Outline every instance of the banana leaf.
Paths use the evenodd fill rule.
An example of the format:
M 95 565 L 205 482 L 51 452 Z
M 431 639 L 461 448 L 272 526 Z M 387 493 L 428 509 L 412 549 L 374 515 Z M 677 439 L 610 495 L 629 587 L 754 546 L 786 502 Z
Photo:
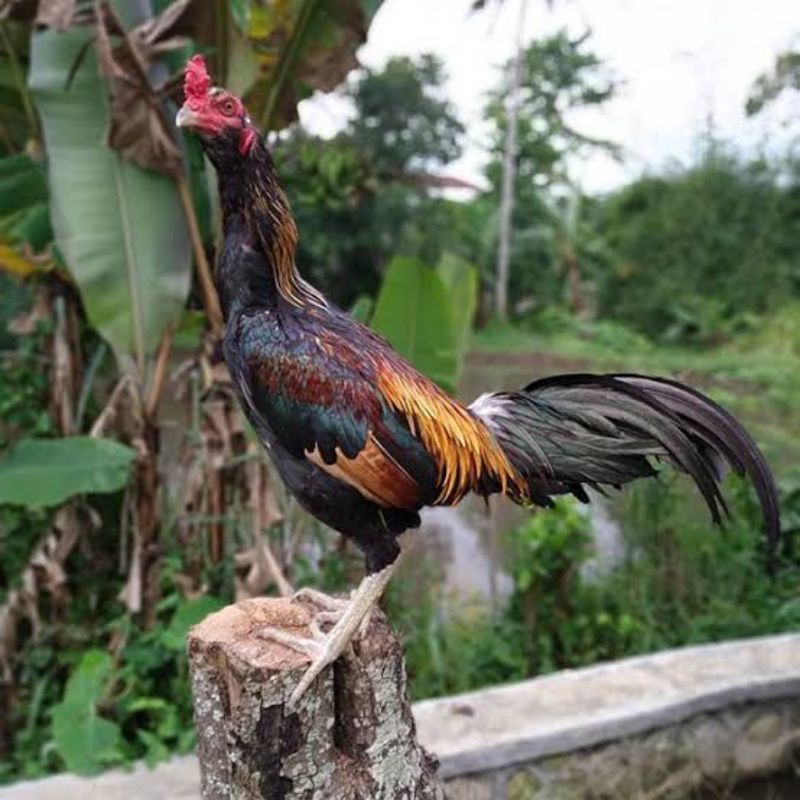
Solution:
M 437 272 L 444 286 L 450 302 L 453 330 L 458 359 L 458 374 L 466 356 L 473 323 L 477 308 L 479 281 L 476 267 L 457 255 L 450 253 L 444 253 L 437 267 Z
M 458 372 L 458 352 L 450 302 L 441 278 L 435 271 L 415 259 L 397 256 L 390 263 L 379 294 L 370 326 L 384 337 L 418 369 L 452 394 L 456 388 Z
M 75 494 L 112 492 L 126 485 L 135 453 L 131 448 L 109 439 L 76 436 L 56 439 L 26 439 L 19 442 L 0 461 L 0 503 L 10 503 L 35 508 L 57 505 Z
M 256 3 L 251 0 L 235 0 L 231 7 L 235 27 L 228 65 L 228 80 L 237 91 L 249 90 L 246 99 L 251 114 L 265 130 L 282 128 L 296 119 L 298 103 L 316 90 L 330 91 L 342 82 L 350 70 L 358 66 L 355 52 L 366 41 L 368 28 L 383 0 L 275 0 L 270 4 Z
M 51 213 L 56 242 L 79 289 L 91 323 L 108 340 L 122 364 L 132 356 L 141 369 L 160 341 L 164 327 L 179 316 L 189 291 L 191 274 L 190 241 L 176 187 L 170 179 L 133 165 L 102 143 L 108 122 L 107 88 L 100 76 L 93 47 L 86 47 L 91 33 L 80 28 L 61 33 L 49 30 L 33 34 L 29 83 L 43 125 L 48 163 Z M 69 86 L 68 76 L 77 64 Z

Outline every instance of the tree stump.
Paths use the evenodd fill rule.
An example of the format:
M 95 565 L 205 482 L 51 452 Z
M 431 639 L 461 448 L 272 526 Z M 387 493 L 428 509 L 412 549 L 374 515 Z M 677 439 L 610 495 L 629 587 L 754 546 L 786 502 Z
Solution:
M 367 631 L 355 637 L 349 652 L 319 676 L 293 711 L 287 707 L 288 698 L 309 663 L 307 657 L 257 635 L 258 628 L 269 624 L 305 636 L 311 613 L 305 605 L 286 599 L 259 598 L 246 600 L 214 613 L 190 631 L 188 645 L 204 800 L 443 800 L 443 790 L 435 775 L 437 763 L 416 741 L 416 731 L 407 695 L 405 667 L 401 647 L 382 613 L 375 611 Z

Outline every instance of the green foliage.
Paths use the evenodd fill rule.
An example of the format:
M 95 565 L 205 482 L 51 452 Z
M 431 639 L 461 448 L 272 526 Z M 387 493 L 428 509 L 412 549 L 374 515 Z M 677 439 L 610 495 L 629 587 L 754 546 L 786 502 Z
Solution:
M 448 391 L 454 393 L 466 353 L 471 325 L 477 300 L 477 275 L 473 267 L 454 256 L 447 256 L 436 271 L 413 259 L 397 257 L 390 264 L 373 313 L 369 320 L 371 327 L 390 341 L 395 348 L 420 370 Z
M 366 70 L 356 79 L 350 93 L 356 108 L 356 114 L 349 128 L 349 135 L 372 168 L 382 178 L 395 177 L 400 173 L 446 164 L 456 159 L 462 153 L 459 141 L 464 132 L 463 124 L 456 117 L 452 106 L 442 95 L 445 73 L 441 61 L 431 54 L 423 54 L 415 61 L 407 57 L 391 57 L 381 71 Z
M 113 440 L 80 436 L 53 439 L 21 440 L 0 462 L 0 503 L 13 503 L 35 508 L 56 505 L 77 494 L 111 492 L 121 489 L 127 482 L 135 453 L 132 449 Z
M 798 562 L 787 559 L 777 577 L 772 579 L 766 572 L 763 539 L 760 530 L 760 513 L 749 489 L 742 481 L 730 479 L 726 488 L 728 497 L 732 498 L 733 519 L 723 530 L 714 530 L 698 512 L 697 498 L 689 494 L 682 481 L 673 478 L 666 482 L 636 487 L 623 512 L 624 530 L 629 558 L 616 573 L 609 576 L 606 588 L 637 620 L 641 630 L 635 645 L 641 651 L 712 640 L 750 636 L 793 629 L 800 621 L 800 606 L 798 602 Z M 782 506 L 790 499 L 784 492 Z
M 297 149 L 293 154 L 297 161 L 297 168 L 303 180 L 298 180 L 295 195 L 298 202 L 306 206 L 323 208 L 329 213 L 341 212 L 350 207 L 354 200 L 353 196 L 370 178 L 367 168 L 360 155 L 350 141 L 339 138 L 333 140 L 321 149 L 318 142 L 299 136 L 293 141 Z
M 578 513 L 575 502 L 561 499 L 552 510 L 536 512 L 528 521 L 508 537 L 508 565 L 515 588 L 509 611 L 522 624 L 524 632 L 522 650 L 527 654 L 532 674 L 567 665 L 571 650 L 566 623 L 573 611 L 573 602 L 578 578 L 577 571 L 590 554 L 589 522 L 586 516 Z
M 485 609 L 447 611 L 439 595 L 434 563 L 428 562 L 414 566 L 413 572 L 402 571 L 388 587 L 385 599 L 385 607 L 391 621 L 401 636 L 409 677 L 409 689 L 414 700 L 468 691 L 482 686 L 522 679 L 527 675 L 528 666 L 524 649 L 519 646 L 524 634 L 521 624 L 506 615 L 495 617 Z
M 277 145 L 275 158 L 302 232 L 298 254 L 299 267 L 336 302 L 348 308 L 360 294 L 377 294 L 384 270 L 394 256 L 402 255 L 435 265 L 447 249 L 464 256 L 476 249 L 470 245 L 482 223 L 466 218 L 472 209 L 430 194 L 435 182 L 427 171 L 442 166 L 460 154 L 461 125 L 448 102 L 442 99 L 444 75 L 440 64 L 431 56 L 421 56 L 416 62 L 405 58 L 391 59 L 382 70 L 365 70 L 353 81 L 348 93 L 355 107 L 355 116 L 342 132 L 329 141 L 309 136 L 299 128 Z
M 176 187 L 169 179 L 133 165 L 101 143 L 108 123 L 106 106 L 98 100 L 104 93 L 93 48 L 78 62 L 78 58 L 90 34 L 75 29 L 62 33 L 50 30 L 33 34 L 30 84 L 43 124 L 50 157 L 48 174 L 56 241 L 80 290 L 90 321 L 109 342 L 121 360 L 133 356 L 141 367 L 160 341 L 166 323 L 177 318 L 186 300 L 191 276 L 191 258 L 189 238 Z M 68 91 L 64 91 L 64 81 L 74 63 L 80 63 Z
M 350 310 L 350 314 L 356 321 L 367 324 L 374 310 L 374 302 L 370 296 L 362 295 L 357 298 Z
M 599 313 L 628 324 L 652 337 L 670 341 L 716 342 L 746 325 L 748 315 L 762 314 L 781 305 L 800 284 L 800 274 L 794 227 L 797 203 L 794 192 L 779 188 L 774 170 L 764 162 L 745 163 L 712 141 L 698 166 L 659 177 L 646 177 L 624 188 L 599 209 L 599 221 L 614 255 L 614 267 L 600 283 Z
M 568 116 L 573 110 L 602 105 L 613 97 L 617 88 L 615 82 L 606 75 L 601 60 L 586 47 L 589 35 L 574 39 L 562 32 L 533 42 L 524 51 L 519 106 L 517 165 L 515 192 L 518 197 L 531 198 L 543 187 L 568 182 L 566 155 L 599 148 L 614 152 L 614 147 L 607 142 L 591 138 L 572 126 Z M 500 85 L 490 95 L 485 115 L 493 126 L 491 150 L 493 156 L 487 174 L 494 187 L 499 187 L 507 124 L 507 103 L 513 85 L 511 61 L 506 64 Z
M 2 122 L 0 141 L 0 155 L 15 153 L 22 150 L 30 137 L 36 135 L 38 126 L 35 113 L 25 83 L 28 55 L 28 37 L 25 25 L 4 18 L 0 30 L 0 118 Z
M 67 683 L 62 701 L 52 709 L 53 738 L 56 748 L 70 771 L 85 775 L 97 773 L 106 765 L 120 760 L 120 730 L 117 725 L 99 715 L 98 708 L 106 696 L 112 671 L 112 660 L 107 653 L 97 650 L 88 650 L 84 655 Z
M 534 512 L 529 520 L 509 536 L 509 555 L 508 562 L 516 588 L 520 593 L 554 591 L 561 582 L 565 573 L 585 561 L 589 554 L 589 522 L 586 516 L 578 512 L 575 501 L 560 499 L 552 509 Z
M 176 609 L 171 621 L 161 635 L 161 642 L 166 648 L 178 652 L 182 652 L 186 645 L 186 639 L 189 628 L 199 623 L 209 614 L 220 610 L 225 604 L 216 598 L 204 595 L 195 598 L 181 602 Z
M 31 335 L 0 339 L 6 349 L 0 357 L 0 453 L 4 453 L 15 441 L 27 436 L 47 436 L 53 434 L 53 424 L 48 411 L 48 371 L 43 368 L 43 352 L 49 329 L 48 325 L 40 325 Z M 47 527 L 48 513 L 41 510 L 35 511 L 19 506 L 0 505 L 0 603 L 5 599 L 7 589 L 17 577 L 26 562 L 33 544 Z M 0 307 L 0 332 L 5 330 L 10 317 L 23 312 L 30 301 L 29 293 L 16 280 L 0 275 L 0 297 L 4 301 Z M 0 474 L 2 471 L 2 455 L 0 455 Z
M 800 357 L 800 301 L 794 301 L 759 321 L 757 328 L 741 337 L 738 343 L 741 349 L 750 353 L 757 352 L 768 353 L 794 358 Z
M 616 154 L 616 148 L 610 143 L 587 136 L 571 123 L 577 109 L 599 107 L 614 97 L 617 87 L 595 54 L 588 47 L 589 35 L 574 39 L 562 32 L 533 42 L 524 50 L 520 89 L 518 95 L 519 113 L 514 182 L 514 208 L 511 237 L 509 294 L 513 306 L 542 307 L 564 303 L 572 279 L 572 294 L 579 290 L 575 274 L 584 279 L 605 266 L 602 239 L 585 218 L 578 192 L 569 173 L 570 158 L 598 151 Z M 486 173 L 492 187 L 490 198 L 498 206 L 508 123 L 507 114 L 513 88 L 513 62 L 507 62 L 500 84 L 491 93 L 485 112 L 492 129 L 491 156 Z M 496 247 L 492 247 L 482 259 L 488 273 L 494 276 Z M 573 306 L 580 298 L 572 297 L 568 299 Z
M 27 293 L 11 279 L 0 276 L 0 295 L 3 307 L 7 302 L 10 307 L 1 309 L 0 318 L 0 343 L 7 348 L 0 358 L 0 450 L 5 450 L 11 443 L 22 435 L 43 436 L 52 432 L 53 426 L 47 409 L 48 387 L 48 373 L 42 367 L 42 345 L 48 331 L 48 325 L 40 325 L 34 335 L 4 338 L 3 333 L 11 317 L 24 311 Z
M 158 622 L 149 630 L 141 630 L 129 617 L 119 617 L 112 625 L 115 635 L 123 638 L 124 643 L 115 672 L 116 687 L 111 707 L 123 734 L 124 748 L 118 763 L 126 763 L 142 757 L 151 765 L 175 752 L 188 752 L 194 745 L 191 695 L 185 651 L 188 629 L 199 622 L 208 614 L 220 609 L 229 600 L 207 595 L 186 599 L 181 596 L 174 581 L 177 574 L 172 569 L 181 562 L 174 554 L 167 562 L 164 598 L 160 601 Z
M 759 76 L 754 83 L 746 103 L 746 111 L 748 115 L 754 115 L 759 113 L 767 106 L 771 104 L 782 94 L 787 90 L 800 91 L 800 52 L 787 51 L 777 56 L 772 70 Z
M 26 154 L 17 154 L 0 159 L 0 244 L 5 243 L 16 246 L 26 243 L 34 253 L 43 250 L 52 240 L 48 203 L 48 194 L 45 169 L 42 164 L 35 161 Z
M 20 278 L 26 277 L 41 270 L 50 259 L 33 257 L 35 253 L 41 253 L 52 241 L 53 235 L 50 223 L 46 177 L 43 165 L 24 154 L 15 154 L 0 158 L 0 270 Z
M 587 519 L 570 500 L 560 501 L 554 510 L 540 512 L 508 535 L 506 567 L 515 587 L 507 605 L 497 615 L 473 610 L 444 617 L 432 581 L 424 576 L 402 577 L 390 590 L 388 606 L 393 621 L 402 631 L 414 698 L 472 690 L 483 686 L 677 646 L 796 630 L 800 620 L 800 567 L 796 554 L 785 558 L 781 571 L 773 578 L 765 572 L 757 504 L 743 481 L 732 481 L 727 488 L 733 500 L 733 522 L 723 531 L 714 531 L 680 481 L 644 482 L 624 498 L 621 513 L 626 546 L 624 559 L 609 572 L 588 576 L 581 570 L 591 555 Z M 800 484 L 791 480 L 782 486 L 782 503 L 787 521 L 800 519 Z
M 454 391 L 458 367 L 457 343 L 450 302 L 442 282 L 435 271 L 415 260 L 398 257 L 390 263 L 371 321 L 371 326 L 390 341 L 394 347 L 420 370 L 449 391 Z
M 191 696 L 185 650 L 187 629 L 230 600 L 204 595 L 186 600 L 178 589 L 179 570 L 187 568 L 182 546 L 170 537 L 164 538 L 163 593 L 152 628 L 144 630 L 132 616 L 121 612 L 116 596 L 119 588 L 113 567 L 118 532 L 113 530 L 93 543 L 94 555 L 87 563 L 72 558 L 71 573 L 74 582 L 84 587 L 79 597 L 73 598 L 58 626 L 48 626 L 41 637 L 21 651 L 18 690 L 20 697 L 12 722 L 15 735 L 12 763 L 0 761 L 0 783 L 22 777 L 34 777 L 63 768 L 88 774 L 113 765 L 125 764 L 144 758 L 150 765 L 175 753 L 189 752 L 194 745 Z
M 244 0 L 237 0 L 229 6 L 233 24 L 227 41 L 214 42 L 224 51 L 231 48 L 225 75 L 232 89 L 241 94 L 247 90 L 246 101 L 251 113 L 264 130 L 279 129 L 297 119 L 297 104 L 315 90 L 330 91 L 344 79 L 355 63 L 354 53 L 365 40 L 369 25 L 383 0 L 300 0 L 267 4 Z
M 437 268 L 437 273 L 449 298 L 455 349 L 459 357 L 458 365 L 461 365 L 466 354 L 477 306 L 478 296 L 478 276 L 476 268 L 458 256 L 448 252 L 444 254 Z

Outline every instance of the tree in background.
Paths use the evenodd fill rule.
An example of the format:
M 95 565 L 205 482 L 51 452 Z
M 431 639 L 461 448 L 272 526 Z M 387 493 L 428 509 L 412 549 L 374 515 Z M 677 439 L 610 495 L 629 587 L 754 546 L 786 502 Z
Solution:
M 518 123 L 520 108 L 520 94 L 525 54 L 522 39 L 529 0 L 520 0 L 516 39 L 516 50 L 511 66 L 511 72 L 506 111 L 507 120 L 503 151 L 503 161 L 501 195 L 499 213 L 499 224 L 494 306 L 496 316 L 504 321 L 508 315 L 508 281 L 513 210 L 515 201 L 514 190 L 517 162 Z M 473 3 L 473 8 L 481 8 L 482 2 Z
M 625 187 L 597 207 L 598 224 L 614 254 L 614 266 L 601 285 L 598 313 L 628 324 L 651 337 L 669 341 L 689 341 L 713 343 L 741 328 L 748 319 L 776 308 L 800 289 L 800 264 L 792 234 L 796 189 L 779 187 L 775 168 L 761 159 L 749 163 L 710 138 L 698 165 L 658 176 L 646 176 Z
M 446 76 L 442 62 L 433 54 L 422 54 L 416 61 L 406 57 L 392 57 L 381 70 L 367 70 L 354 81 L 349 93 L 356 111 L 347 129 L 347 135 L 371 165 L 376 175 L 385 180 L 398 178 L 405 181 L 446 165 L 461 155 L 461 138 L 465 130 L 451 104 L 443 95 Z
M 599 58 L 587 49 L 589 34 L 572 39 L 564 31 L 528 45 L 523 54 L 519 97 L 519 116 L 515 160 L 513 233 L 510 254 L 509 287 L 495 285 L 495 296 L 507 294 L 520 298 L 536 297 L 537 302 L 559 301 L 563 282 L 554 266 L 561 260 L 553 250 L 553 228 L 558 226 L 547 197 L 574 193 L 568 166 L 569 157 L 599 149 L 616 152 L 611 143 L 588 136 L 573 126 L 570 116 L 578 109 L 602 105 L 614 96 L 617 85 L 606 73 Z M 514 72 L 509 61 L 498 87 L 491 94 L 485 113 L 492 126 L 490 148 L 491 159 L 487 171 L 495 199 L 500 195 L 507 135 L 509 97 L 515 90 Z M 496 276 L 502 284 L 506 276 Z
M 759 76 L 753 85 L 745 107 L 747 114 L 751 116 L 757 114 L 775 101 L 787 90 L 800 91 L 800 52 L 787 51 L 778 55 L 773 66 L 772 70 Z
M 276 147 L 276 158 L 302 232 L 298 257 L 301 269 L 337 302 L 348 307 L 361 294 L 375 295 L 386 265 L 393 255 L 414 256 L 428 263 L 436 263 L 450 241 L 470 236 L 471 223 L 463 206 L 437 197 L 432 190 L 448 182 L 434 173 L 460 155 L 463 126 L 443 94 L 445 75 L 440 61 L 431 55 L 422 55 L 415 61 L 405 57 L 391 58 L 381 70 L 364 70 L 346 91 L 354 106 L 354 115 L 344 130 L 328 141 L 297 129 Z

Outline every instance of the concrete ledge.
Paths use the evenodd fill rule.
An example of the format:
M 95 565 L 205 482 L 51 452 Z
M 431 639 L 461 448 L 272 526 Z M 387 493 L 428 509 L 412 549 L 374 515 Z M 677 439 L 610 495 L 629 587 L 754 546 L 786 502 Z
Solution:
M 22 782 L 0 789 L 0 800 L 200 800 L 199 766 L 197 758 L 193 755 L 173 758 L 150 769 L 141 762 L 132 770 L 113 769 L 95 778 L 81 778 L 73 775 L 65 774 L 39 780 Z
M 689 717 L 743 703 L 800 697 L 800 635 L 792 634 L 665 651 L 578 670 L 563 671 L 541 678 L 467 694 L 417 703 L 414 708 L 421 743 L 440 758 L 440 776 L 446 778 L 497 769 L 612 741 L 681 722 Z
M 499 770 L 673 726 L 695 716 L 746 704 L 800 700 L 800 633 L 671 650 L 578 670 L 565 671 L 537 679 L 452 697 L 418 703 L 414 708 L 421 743 L 441 759 L 441 777 L 449 779 Z M 199 783 L 196 759 L 189 757 L 175 759 L 150 771 L 141 766 L 130 772 L 115 770 L 95 779 L 82 779 L 66 775 L 0 789 L 0 800 L 142 800 L 159 797 L 181 800 L 199 797 Z

